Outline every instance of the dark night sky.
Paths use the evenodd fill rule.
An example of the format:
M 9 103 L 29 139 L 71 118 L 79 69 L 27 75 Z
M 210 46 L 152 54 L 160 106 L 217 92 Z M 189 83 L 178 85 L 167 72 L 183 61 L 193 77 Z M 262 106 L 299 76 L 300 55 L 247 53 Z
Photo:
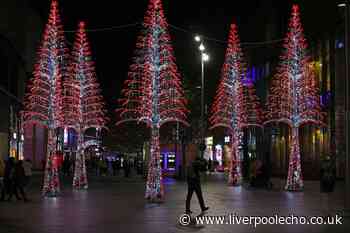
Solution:
M 168 23 L 204 35 L 226 41 L 230 24 L 234 19 L 238 24 L 241 42 L 262 41 L 266 40 L 266 26 L 271 23 L 276 25 L 270 39 L 278 39 L 284 37 L 292 3 L 297 2 L 301 4 L 302 18 L 307 38 L 311 40 L 318 38 L 326 32 L 332 32 L 337 12 L 335 0 L 307 0 L 301 1 L 271 0 L 230 1 L 226 0 L 207 1 L 163 0 L 164 9 Z M 133 54 L 137 34 L 141 27 L 125 28 L 111 31 L 93 32 L 88 33 L 92 46 L 93 58 L 96 62 L 98 77 L 102 86 L 104 95 L 111 113 L 111 117 L 115 118 L 112 110 L 116 108 L 116 99 L 118 98 L 121 86 L 126 77 L 130 60 Z M 149 0 L 112 1 L 108 0 L 91 1 L 83 0 L 59 0 L 60 12 L 66 30 L 74 30 L 79 19 L 86 20 L 88 28 L 101 28 L 138 22 L 142 21 Z M 199 91 L 193 87 L 200 85 L 200 61 L 193 35 L 169 28 L 173 42 L 177 63 L 183 78 L 189 80 L 192 92 Z M 211 56 L 211 60 L 206 67 L 206 83 L 207 101 L 211 101 L 215 92 L 215 88 L 220 76 L 220 70 L 223 62 L 226 45 L 212 41 L 206 41 L 206 46 Z M 250 47 L 244 47 L 244 52 L 249 52 L 251 60 L 258 63 L 265 59 L 278 59 L 280 44 L 272 44 L 264 48 Z M 34 0 L 31 4 L 39 11 L 46 23 L 50 0 Z M 74 38 L 72 33 L 67 33 L 67 39 L 72 43 Z M 263 49 L 264 56 L 253 57 L 259 53 L 259 49 Z

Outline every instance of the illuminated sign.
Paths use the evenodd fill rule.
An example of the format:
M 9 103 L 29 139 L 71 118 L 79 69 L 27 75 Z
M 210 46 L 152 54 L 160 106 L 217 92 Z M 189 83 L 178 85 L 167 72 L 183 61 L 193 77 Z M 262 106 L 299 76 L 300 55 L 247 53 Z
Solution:
M 206 141 L 206 145 L 213 145 L 213 137 L 207 137 L 205 141 Z
M 90 140 L 83 143 L 83 148 L 85 148 L 91 146 L 96 146 L 100 145 L 100 141 L 96 140 Z
M 67 144 L 68 142 L 68 130 L 66 127 L 64 130 L 64 144 Z
M 174 170 L 176 169 L 176 165 L 175 158 L 176 157 L 175 154 L 167 154 L 167 169 L 170 170 Z
M 218 144 L 218 145 L 215 146 L 215 157 L 216 161 L 220 162 L 219 163 L 219 166 L 222 166 L 222 159 L 223 153 L 222 146 Z
M 176 170 L 176 156 L 174 152 L 165 152 L 167 153 L 162 153 L 160 158 L 160 162 L 161 168 L 165 170 L 172 171 Z

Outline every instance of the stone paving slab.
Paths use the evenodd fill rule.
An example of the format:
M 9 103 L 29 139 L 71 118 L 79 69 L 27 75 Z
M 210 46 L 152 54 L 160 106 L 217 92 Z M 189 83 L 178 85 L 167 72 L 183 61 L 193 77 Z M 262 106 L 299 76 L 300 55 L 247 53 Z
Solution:
M 350 232 L 349 219 L 345 219 L 345 225 L 260 225 L 255 229 L 249 225 L 227 225 L 181 226 L 178 221 L 179 217 L 184 211 L 184 201 L 187 189 L 186 183 L 168 179 L 165 183 L 166 198 L 163 204 L 149 204 L 144 199 L 144 182 L 140 177 L 127 178 L 113 177 L 91 178 L 89 190 L 77 192 L 71 191 L 69 179 L 65 179 L 62 197 L 46 199 L 40 198 L 40 178 L 38 177 L 32 182 L 32 188 L 29 193 L 32 201 L 28 203 L 14 201 L 0 203 L 0 233 L 99 233 L 105 232 L 136 233 L 141 232 L 154 233 L 193 232 L 213 233 L 218 232 L 223 233 L 230 232 L 279 232 L 288 233 L 305 232 L 309 233 L 324 232 L 332 233 L 341 232 Z M 310 216 L 318 216 L 323 214 L 318 182 L 306 182 L 306 192 L 293 193 L 285 192 L 280 190 L 283 185 L 283 180 L 274 180 L 275 187 L 273 191 L 263 190 L 252 190 L 241 187 L 229 187 L 220 176 L 206 178 L 203 182 L 203 191 L 206 202 L 210 209 L 208 215 L 224 215 L 235 212 L 241 216 L 249 215 L 256 216 L 286 215 L 290 214 Z M 343 203 L 342 199 L 343 191 L 341 182 L 332 196 L 331 206 L 333 214 L 341 211 Z M 192 202 L 192 211 L 199 212 L 198 201 L 194 195 Z

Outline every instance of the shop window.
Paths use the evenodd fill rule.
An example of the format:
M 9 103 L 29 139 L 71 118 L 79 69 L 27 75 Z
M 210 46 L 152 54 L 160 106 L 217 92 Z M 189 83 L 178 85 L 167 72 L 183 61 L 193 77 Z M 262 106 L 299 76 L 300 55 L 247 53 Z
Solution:
M 167 169 L 170 170 L 175 170 L 176 168 L 176 155 L 173 153 L 169 153 L 167 156 Z

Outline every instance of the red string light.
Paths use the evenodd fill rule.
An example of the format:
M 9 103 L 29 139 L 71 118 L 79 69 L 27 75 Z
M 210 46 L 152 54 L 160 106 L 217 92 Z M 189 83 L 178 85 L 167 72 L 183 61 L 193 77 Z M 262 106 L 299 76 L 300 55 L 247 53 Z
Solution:
M 224 64 L 222 70 L 222 76 L 214 100 L 209 120 L 212 126 L 211 128 L 222 126 L 229 128 L 232 135 L 232 146 L 229 179 L 229 184 L 234 185 L 239 185 L 241 182 L 241 173 L 239 153 L 239 141 L 241 137 L 243 124 L 244 125 L 247 119 L 244 115 L 243 101 L 243 88 L 241 80 L 243 64 L 243 58 L 238 35 L 237 26 L 232 23 L 230 30 Z
M 278 72 L 273 78 L 267 103 L 267 123 L 275 121 L 286 122 L 292 129 L 292 142 L 291 153 L 289 157 L 289 163 L 287 183 L 285 189 L 292 191 L 298 191 L 303 189 L 303 182 L 300 158 L 299 137 L 298 131 L 300 126 L 307 123 L 321 124 L 323 120 L 323 116 L 321 112 L 319 90 L 315 75 L 315 70 L 310 62 L 310 58 L 306 53 L 307 45 L 306 40 L 303 34 L 303 30 L 300 18 L 299 6 L 294 5 L 292 9 L 292 14 L 289 25 L 289 30 L 285 39 L 284 46 L 284 51 L 281 56 L 281 62 L 278 68 Z
M 56 134 L 55 130 L 63 125 L 62 95 L 62 80 L 66 75 L 67 70 L 65 64 L 67 56 L 67 50 L 64 37 L 63 28 L 60 20 L 57 1 L 53 0 L 51 5 L 49 18 L 45 28 L 41 44 L 38 51 L 38 59 L 34 67 L 34 77 L 29 83 L 27 90 L 28 92 L 25 97 L 25 107 L 23 112 L 24 122 L 27 125 L 31 123 L 40 124 L 48 127 L 48 147 L 47 151 L 45 173 L 43 189 L 43 194 L 47 196 L 56 196 L 60 190 L 57 164 L 54 162 L 58 148 Z
M 116 110 L 118 115 L 117 125 L 129 121 L 145 122 L 151 129 L 151 156 L 148 169 L 148 174 L 145 197 L 151 201 L 161 200 L 164 196 L 162 182 L 162 177 L 160 165 L 159 136 L 159 128 L 164 124 L 168 122 L 175 121 L 181 122 L 187 125 L 186 118 L 187 111 L 186 102 L 182 88 L 180 75 L 177 68 L 170 37 L 168 33 L 168 27 L 160 0 L 150 0 L 147 11 L 144 18 L 143 29 L 137 39 L 135 55 L 129 69 L 128 78 L 124 83 L 124 87 L 121 93 L 122 97 L 118 101 L 120 107 Z

